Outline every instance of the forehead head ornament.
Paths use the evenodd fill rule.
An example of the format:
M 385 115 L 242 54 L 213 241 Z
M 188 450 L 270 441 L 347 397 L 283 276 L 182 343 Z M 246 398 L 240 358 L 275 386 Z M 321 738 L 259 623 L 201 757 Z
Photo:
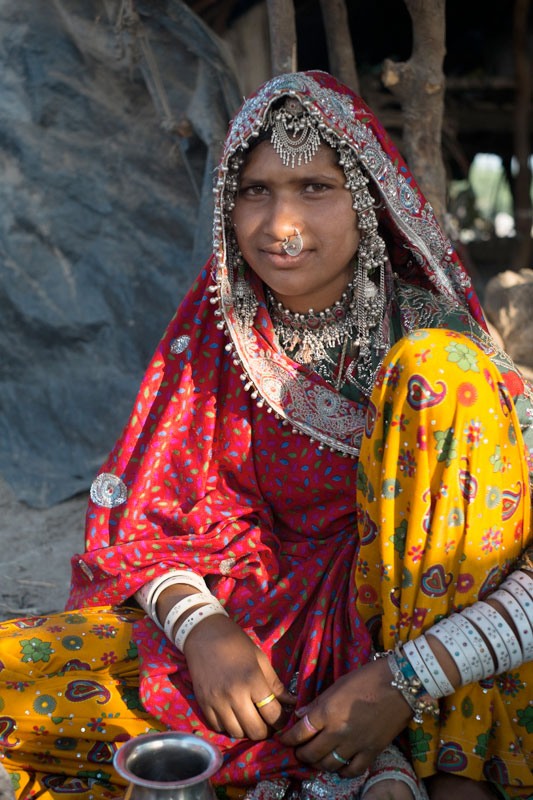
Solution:
M 271 143 L 274 149 L 281 159 L 284 165 L 293 168 L 297 165 L 310 162 L 320 147 L 321 140 L 317 123 L 301 103 L 293 97 L 287 97 L 281 106 L 270 111 L 266 116 L 263 128 L 272 130 Z

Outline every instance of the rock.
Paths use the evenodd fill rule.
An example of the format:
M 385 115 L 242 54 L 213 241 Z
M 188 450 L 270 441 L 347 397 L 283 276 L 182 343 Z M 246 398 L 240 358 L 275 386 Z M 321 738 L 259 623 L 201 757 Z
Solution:
M 115 26 L 122 0 L 56 0 L 52 3 L 0 0 L 0 311 L 0 473 L 20 499 L 35 507 L 46 507 L 87 489 L 128 417 L 143 372 L 173 312 L 211 252 L 213 174 L 229 119 L 241 101 L 229 48 L 180 0 L 135 1 L 140 26 L 116 34 Z M 157 66 L 157 81 L 145 55 L 149 46 Z M 178 128 L 163 124 L 167 107 Z
M 0 800 L 14 800 L 15 796 L 11 780 L 9 775 L 2 765 L 0 765 Z
M 496 328 L 502 337 L 505 349 L 514 361 L 529 369 L 533 368 L 533 269 L 523 269 L 517 272 L 507 270 L 495 276 L 488 282 L 485 293 L 484 306 L 488 319 Z
M 84 518 L 88 500 L 87 494 L 82 494 L 46 509 L 35 509 L 17 501 L 11 488 L 0 477 L 0 526 L 2 533 L 2 541 L 9 541 L 9 547 L 4 547 L 0 561 L 0 620 L 54 613 L 63 610 L 68 596 L 70 581 L 70 557 L 84 551 Z

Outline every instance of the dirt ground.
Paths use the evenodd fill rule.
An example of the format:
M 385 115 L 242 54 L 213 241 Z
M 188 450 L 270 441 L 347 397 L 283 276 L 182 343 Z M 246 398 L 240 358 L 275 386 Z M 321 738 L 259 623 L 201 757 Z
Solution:
M 0 620 L 47 613 L 63 609 L 68 593 L 70 574 L 69 560 L 73 553 L 83 551 L 83 529 L 87 495 L 79 495 L 65 502 L 44 510 L 35 510 L 16 500 L 10 487 L 0 478 Z

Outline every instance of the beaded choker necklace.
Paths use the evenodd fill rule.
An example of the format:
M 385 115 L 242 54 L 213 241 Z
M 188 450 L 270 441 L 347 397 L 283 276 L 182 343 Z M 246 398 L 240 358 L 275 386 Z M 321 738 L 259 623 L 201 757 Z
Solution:
M 315 312 L 312 308 L 305 314 L 289 311 L 276 299 L 269 288 L 266 292 L 267 303 L 275 332 L 281 347 L 297 362 L 306 365 L 339 390 L 345 381 L 354 385 L 365 395 L 370 395 L 378 368 L 383 356 L 381 341 L 370 347 L 360 347 L 357 328 L 357 291 L 351 281 L 340 299 L 322 312 Z M 383 314 L 383 299 L 374 283 L 368 281 L 364 303 L 369 331 L 381 322 Z M 340 356 L 333 358 L 327 351 L 342 345 Z M 352 360 L 345 372 L 344 367 L 348 352 Z M 377 346 L 380 353 L 376 360 L 371 353 Z
M 353 332 L 356 326 L 356 308 L 353 285 L 351 282 L 340 299 L 331 306 L 320 312 L 315 312 L 312 308 L 305 314 L 293 312 L 285 308 L 282 303 L 277 301 L 271 291 L 267 288 L 267 301 L 275 332 L 282 348 L 291 354 L 294 350 L 294 361 L 315 368 L 323 361 L 334 363 L 327 352 L 327 348 L 333 348 L 342 344 Z

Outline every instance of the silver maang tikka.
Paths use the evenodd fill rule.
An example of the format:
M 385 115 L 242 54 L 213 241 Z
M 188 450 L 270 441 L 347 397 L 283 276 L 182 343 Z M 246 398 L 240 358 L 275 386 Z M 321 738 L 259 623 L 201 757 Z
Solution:
M 274 149 L 281 159 L 284 165 L 293 168 L 297 165 L 310 162 L 320 147 L 321 141 L 318 124 L 300 102 L 293 97 L 287 97 L 281 106 L 270 111 L 266 116 L 263 126 L 266 130 L 272 129 L 271 142 Z

